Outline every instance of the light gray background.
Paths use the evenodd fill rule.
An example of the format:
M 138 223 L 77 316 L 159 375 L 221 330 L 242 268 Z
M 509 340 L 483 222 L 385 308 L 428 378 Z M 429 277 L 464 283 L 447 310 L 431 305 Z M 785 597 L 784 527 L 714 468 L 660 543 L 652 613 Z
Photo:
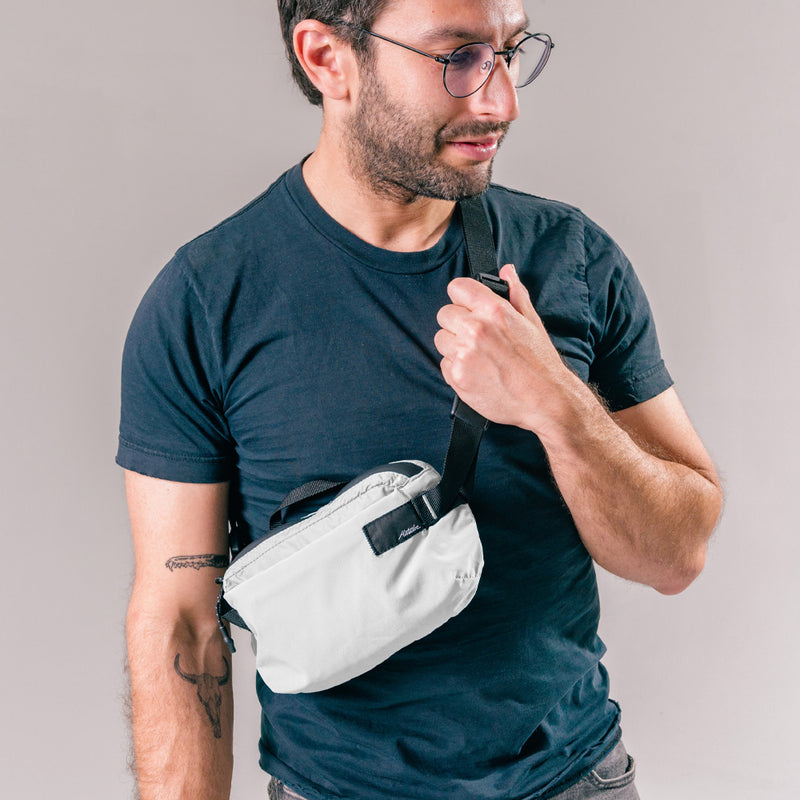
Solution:
M 623 702 L 625 739 L 640 763 L 639 782 L 644 800 L 795 800 L 800 794 L 797 771 L 798 523 L 796 299 L 798 287 L 800 5 L 790 0 L 540 0 L 528 6 L 535 29 L 549 31 L 558 44 L 547 72 L 522 97 L 523 111 L 497 161 L 496 180 L 578 205 L 612 233 L 636 264 L 657 314 L 663 349 L 685 404 L 721 469 L 729 497 L 704 575 L 684 594 L 673 599 L 602 575 L 603 626 L 614 695 Z M 176 247 L 244 204 L 314 146 L 319 117 L 289 84 L 272 1 L 142 0 L 121 5 L 101 0 L 29 3 L 4 3 L 0 13 L 0 195 L 2 404 L 3 655 L 0 688 L 0 789 L 4 797 L 62 799 L 128 797 L 126 726 L 121 708 L 124 616 L 132 564 L 120 471 L 114 466 L 119 359 L 126 327 L 142 292 Z M 257 723 L 248 655 L 237 655 L 236 800 L 263 797 L 263 781 L 255 764 Z

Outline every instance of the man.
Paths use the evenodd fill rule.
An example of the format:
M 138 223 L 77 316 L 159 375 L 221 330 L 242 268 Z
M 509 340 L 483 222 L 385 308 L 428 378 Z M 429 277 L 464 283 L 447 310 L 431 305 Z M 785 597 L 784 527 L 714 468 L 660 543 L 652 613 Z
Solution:
M 268 528 L 268 518 L 288 490 L 317 477 L 348 477 L 400 457 L 442 464 L 453 391 L 492 422 L 483 439 L 470 500 L 482 537 L 486 564 L 477 596 L 462 614 L 358 679 L 326 692 L 276 696 L 259 680 L 262 709 L 261 765 L 272 776 L 271 796 L 308 798 L 455 798 L 636 798 L 632 765 L 620 741 L 619 709 L 608 697 L 593 563 L 669 594 L 683 590 L 702 569 L 706 544 L 720 512 L 721 494 L 712 463 L 681 407 L 661 359 L 649 308 L 628 261 L 602 231 L 571 207 L 492 186 L 483 196 L 511 297 L 509 303 L 468 277 L 455 200 L 487 190 L 494 154 L 519 109 L 517 90 L 545 61 L 547 36 L 530 37 L 521 0 L 373 0 L 278 2 L 294 73 L 309 98 L 324 108 L 318 149 L 246 208 L 182 249 L 152 285 L 134 320 L 125 349 L 119 463 L 125 467 L 137 566 L 128 622 L 136 762 L 142 798 L 222 798 L 230 787 L 232 704 L 229 655 L 214 620 L 215 581 L 228 561 L 228 518 L 235 518 L 252 539 Z

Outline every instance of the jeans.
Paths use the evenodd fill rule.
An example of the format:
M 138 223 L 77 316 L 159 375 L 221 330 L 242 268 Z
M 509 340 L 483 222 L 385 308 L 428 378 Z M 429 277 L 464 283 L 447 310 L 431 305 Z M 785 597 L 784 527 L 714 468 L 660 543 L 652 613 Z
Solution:
M 546 800 L 639 800 L 639 795 L 634 784 L 635 772 L 635 760 L 627 754 L 622 741 L 619 741 L 612 751 L 605 757 L 589 772 L 568 788 L 554 795 L 545 795 Z M 301 796 L 291 790 L 276 778 L 271 778 L 268 787 L 268 800 L 305 800 Z
M 634 784 L 635 772 L 635 763 L 633 758 L 628 755 L 621 739 L 610 753 L 605 757 L 590 771 L 570 787 L 554 795 L 546 796 L 547 800 L 639 800 L 639 794 Z

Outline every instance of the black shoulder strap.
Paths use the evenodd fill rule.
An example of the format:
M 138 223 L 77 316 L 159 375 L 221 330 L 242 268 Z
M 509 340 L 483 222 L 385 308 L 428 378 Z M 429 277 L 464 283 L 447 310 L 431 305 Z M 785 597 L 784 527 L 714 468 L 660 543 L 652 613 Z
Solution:
M 435 491 L 436 496 L 428 500 L 434 508 L 440 507 L 440 513 L 447 513 L 455 503 L 462 487 L 467 484 L 473 471 L 481 438 L 489 422 L 456 396 L 451 411 L 453 422 L 441 480 Z M 486 210 L 481 196 L 461 200 L 459 206 L 469 268 L 472 277 L 485 285 L 508 300 L 508 286 L 498 275 L 496 249 Z
M 429 527 L 456 505 L 461 491 L 471 480 L 480 443 L 489 422 L 456 396 L 451 411 L 452 427 L 441 479 L 435 487 L 365 526 L 365 532 L 370 541 L 397 541 L 390 535 L 386 536 L 387 530 Z M 480 197 L 461 200 L 458 207 L 461 218 L 471 276 L 480 281 L 508 300 L 508 286 L 497 274 L 497 255 L 486 211 Z
M 472 277 L 488 286 L 508 300 L 508 286 L 498 277 L 497 255 L 493 237 L 481 196 L 464 199 L 459 204 L 459 209 L 465 241 L 468 265 Z
M 496 255 L 495 246 L 485 208 L 481 196 L 461 200 L 458 205 L 466 246 L 468 264 L 473 278 L 479 280 L 481 274 L 497 275 Z

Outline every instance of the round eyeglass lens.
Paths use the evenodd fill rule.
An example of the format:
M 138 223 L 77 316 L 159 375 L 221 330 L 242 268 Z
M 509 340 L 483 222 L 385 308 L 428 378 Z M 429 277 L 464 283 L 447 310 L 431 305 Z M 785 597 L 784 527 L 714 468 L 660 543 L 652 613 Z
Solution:
M 541 39 L 530 36 L 521 43 L 511 63 L 510 72 L 517 88 L 524 87 L 534 80 L 543 68 L 549 56 L 550 50 L 550 41 L 548 37 L 542 35 Z
M 475 92 L 485 83 L 492 71 L 495 56 L 493 49 L 489 44 L 466 44 L 452 52 L 444 70 L 444 80 L 445 86 L 449 93 L 456 97 L 465 97 Z
M 495 61 L 495 54 L 492 46 L 484 43 L 471 43 L 458 48 L 449 56 L 449 60 L 444 70 L 444 84 L 449 93 L 456 97 L 466 97 L 479 90 L 487 80 L 492 71 Z M 546 64 L 551 47 L 549 37 L 543 34 L 527 36 L 517 48 L 508 66 L 510 75 L 517 89 L 526 86 L 536 78 Z

